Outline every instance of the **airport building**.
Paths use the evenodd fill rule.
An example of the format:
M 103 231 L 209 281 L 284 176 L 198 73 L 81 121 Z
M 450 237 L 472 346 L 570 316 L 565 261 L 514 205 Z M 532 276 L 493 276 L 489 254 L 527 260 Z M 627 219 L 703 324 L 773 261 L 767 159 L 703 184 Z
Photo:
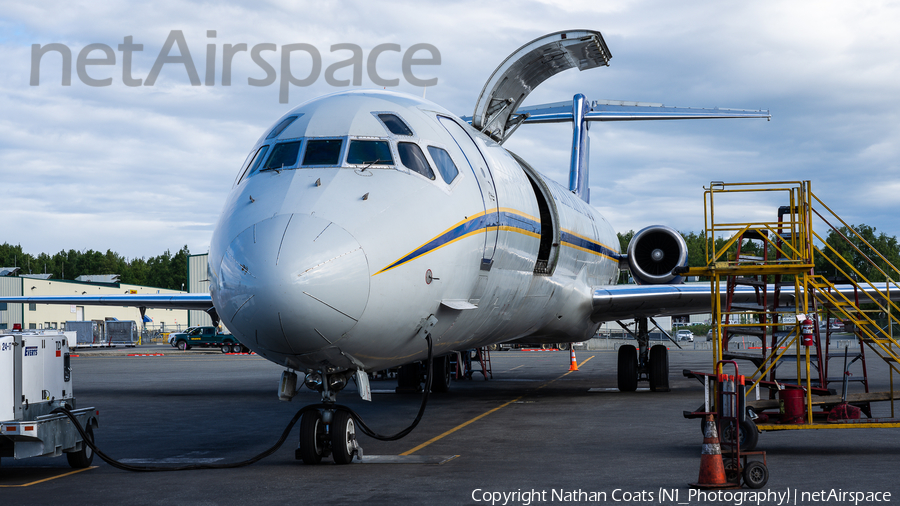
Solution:
M 84 276 L 77 280 L 63 280 L 49 279 L 49 275 L 17 275 L 17 268 L 0 268 L 5 275 L 0 276 L 0 296 L 55 296 L 88 295 L 151 294 L 167 294 L 186 293 L 182 291 L 120 283 L 116 275 Z M 137 307 L 123 307 L 80 305 L 16 304 L 0 303 L 0 330 L 13 329 L 15 324 L 21 324 L 23 329 L 64 329 L 66 321 L 116 320 L 123 321 L 135 321 L 140 327 L 141 315 Z M 188 310 L 147 309 L 145 314 L 148 318 L 147 327 L 162 330 L 175 330 L 190 325 Z
M 187 288 L 189 293 L 209 293 L 209 284 L 207 267 L 208 253 L 204 254 L 192 255 L 188 257 Z M 208 314 L 203 311 L 194 310 L 188 312 L 188 325 L 193 326 L 212 326 L 212 321 Z M 223 326 L 223 331 L 227 331 Z

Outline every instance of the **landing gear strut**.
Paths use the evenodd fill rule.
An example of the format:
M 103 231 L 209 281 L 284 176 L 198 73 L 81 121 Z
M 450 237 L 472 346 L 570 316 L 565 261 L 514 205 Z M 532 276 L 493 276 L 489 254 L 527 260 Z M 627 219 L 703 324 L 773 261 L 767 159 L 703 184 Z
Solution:
M 618 352 L 618 362 L 617 381 L 619 390 L 623 392 L 636 391 L 638 381 L 648 381 L 651 391 L 665 392 L 670 390 L 668 376 L 669 371 L 668 362 L 668 351 L 666 346 L 661 344 L 650 347 L 649 342 L 650 340 L 648 318 L 635 318 L 637 333 L 632 332 L 628 327 L 621 322 L 617 322 L 639 343 L 637 348 L 633 345 L 620 345 Z

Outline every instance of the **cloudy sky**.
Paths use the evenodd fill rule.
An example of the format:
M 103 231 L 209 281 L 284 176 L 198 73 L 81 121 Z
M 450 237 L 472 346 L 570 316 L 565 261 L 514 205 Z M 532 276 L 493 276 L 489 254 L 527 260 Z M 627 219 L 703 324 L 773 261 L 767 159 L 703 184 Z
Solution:
M 70 249 L 114 250 L 130 258 L 151 256 L 188 245 L 192 253 L 206 253 L 214 223 L 241 163 L 260 134 L 291 107 L 316 96 L 341 90 L 320 77 L 308 86 L 289 88 L 289 104 L 279 103 L 279 83 L 252 87 L 247 80 L 267 77 L 245 51 L 234 56 L 230 86 L 221 86 L 223 46 L 308 43 L 320 51 L 323 70 L 348 54 L 330 51 L 334 44 L 357 44 L 366 56 L 377 44 L 431 44 L 441 52 L 441 64 L 416 70 L 420 78 L 438 78 L 426 97 L 461 115 L 470 115 L 484 82 L 505 57 L 529 40 L 557 30 L 584 28 L 601 31 L 613 56 L 609 67 L 582 72 L 570 70 L 547 81 L 530 96 L 528 104 L 567 100 L 580 91 L 590 99 L 646 101 L 678 106 L 770 109 L 773 120 L 731 120 L 594 124 L 591 129 L 591 200 L 620 232 L 662 222 L 687 232 L 703 228 L 703 186 L 712 181 L 812 180 L 813 191 L 851 224 L 865 223 L 891 235 L 900 235 L 900 163 L 900 7 L 894 2 L 780 1 L 734 2 L 602 1 L 439 2 L 237 1 L 215 3 L 165 0 L 150 2 L 48 1 L 34 3 L 4 1 L 0 13 L 0 240 L 19 245 L 32 254 Z M 521 127 L 507 144 L 548 176 L 566 183 L 571 128 L 565 125 Z M 215 85 L 192 86 L 184 64 L 165 64 L 152 86 L 128 86 L 125 81 L 146 80 L 171 31 L 180 29 L 202 82 L 206 77 L 208 44 L 216 48 Z M 112 80 L 108 86 L 89 86 L 77 71 L 79 53 L 91 43 L 112 47 L 115 65 L 85 65 L 86 78 Z M 58 52 L 49 52 L 40 60 L 40 85 L 32 86 L 32 45 L 62 44 L 72 52 L 71 86 L 62 86 L 63 62 Z M 396 92 L 424 93 L 401 78 L 401 55 L 389 52 L 379 57 L 377 70 L 385 78 L 400 77 Z M 143 48 L 132 53 L 131 76 L 124 76 L 123 52 L 117 49 L 129 37 Z M 744 209 L 764 219 L 774 219 L 774 203 Z M 310 60 L 297 55 L 292 62 L 295 76 L 308 75 Z M 280 52 L 260 52 L 281 78 Z M 105 54 L 97 49 L 84 56 L 100 60 Z M 364 71 L 361 86 L 376 87 Z M 335 75 L 349 80 L 349 68 Z

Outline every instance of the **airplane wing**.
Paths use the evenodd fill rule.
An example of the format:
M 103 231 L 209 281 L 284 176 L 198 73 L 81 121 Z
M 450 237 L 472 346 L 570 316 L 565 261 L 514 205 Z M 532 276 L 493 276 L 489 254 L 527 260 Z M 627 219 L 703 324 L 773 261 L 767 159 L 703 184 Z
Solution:
M 596 323 L 638 317 L 648 317 L 711 313 L 711 285 L 707 283 L 674 285 L 615 285 L 595 287 L 593 291 L 593 311 L 590 319 Z M 735 288 L 734 303 L 743 304 L 755 304 L 757 301 L 756 290 L 750 286 L 739 286 Z M 866 303 L 878 299 L 868 295 L 877 291 L 873 288 L 858 289 L 859 303 Z M 784 287 L 781 291 L 781 304 L 793 302 L 794 292 L 793 287 Z M 900 301 L 900 290 L 887 290 L 886 285 L 876 283 L 875 286 L 883 293 L 890 292 L 892 301 Z M 838 285 L 834 288 L 852 300 L 854 296 L 854 285 Z M 774 300 L 774 285 L 769 285 L 767 289 L 770 304 Z M 719 293 L 723 304 L 726 293 L 724 285 Z
M 0 303 L 79 305 L 92 305 L 149 308 L 191 310 L 207 311 L 213 307 L 210 295 L 206 293 L 187 293 L 185 294 L 144 294 L 100 295 L 93 296 L 83 295 L 61 296 L 0 296 Z

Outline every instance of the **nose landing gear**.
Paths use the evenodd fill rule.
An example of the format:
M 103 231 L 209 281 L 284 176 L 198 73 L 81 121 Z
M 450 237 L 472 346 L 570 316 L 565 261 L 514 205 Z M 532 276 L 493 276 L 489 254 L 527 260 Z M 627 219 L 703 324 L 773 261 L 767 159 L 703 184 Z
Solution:
M 336 393 L 347 384 L 347 373 L 331 374 L 317 373 L 307 375 L 307 385 L 320 391 L 322 395 L 322 409 L 311 409 L 303 413 L 300 423 L 300 438 L 298 447 L 295 451 L 295 459 L 301 460 L 308 465 L 319 464 L 323 458 L 331 455 L 336 464 L 350 464 L 355 456 L 361 461 L 363 452 L 356 439 L 356 427 L 351 412 L 335 405 Z
M 361 461 L 363 457 L 363 451 L 357 440 L 357 428 L 365 435 L 381 441 L 392 441 L 400 439 L 411 433 L 421 420 L 426 406 L 434 375 L 433 360 L 433 345 L 431 336 L 427 331 L 422 333 L 427 343 L 427 358 L 426 381 L 421 405 L 415 419 L 409 427 L 395 434 L 387 436 L 376 433 L 349 407 L 335 404 L 336 393 L 345 387 L 353 371 L 326 373 L 322 371 L 309 371 L 304 382 L 308 387 L 320 391 L 323 401 L 319 404 L 306 406 L 297 413 L 300 417 L 300 441 L 295 453 L 295 459 L 301 460 L 306 464 L 319 464 L 323 457 L 331 456 L 336 464 L 350 464 L 354 456 Z

